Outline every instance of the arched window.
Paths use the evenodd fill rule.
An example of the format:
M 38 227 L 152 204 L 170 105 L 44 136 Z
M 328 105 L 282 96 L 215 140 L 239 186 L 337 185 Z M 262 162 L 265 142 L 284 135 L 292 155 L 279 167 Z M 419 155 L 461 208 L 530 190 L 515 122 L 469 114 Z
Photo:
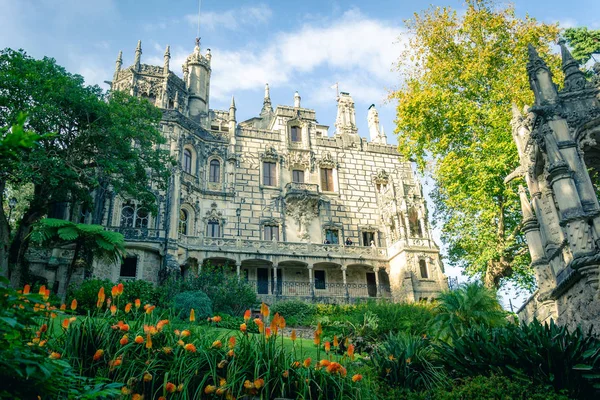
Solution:
M 428 274 L 426 260 L 420 258 L 419 263 L 421 278 L 424 279 L 428 279 Z
M 187 235 L 188 223 L 189 216 L 187 211 L 183 209 L 180 210 L 179 219 L 179 229 L 178 229 L 180 234 Z
M 209 182 L 214 183 L 219 183 L 220 181 L 220 163 L 218 160 L 214 159 L 210 161 L 209 172 Z
M 291 129 L 291 141 L 294 142 L 301 142 L 302 140 L 302 138 L 301 127 L 296 126 L 292 126 Z
M 121 212 L 121 227 L 138 228 L 147 228 L 149 221 L 149 215 L 148 211 L 144 208 L 132 203 L 128 202 L 123 205 Z
M 210 220 L 207 227 L 208 229 L 207 236 L 210 237 L 216 238 L 221 237 L 220 228 L 219 222 L 215 220 Z
M 415 207 L 411 207 L 409 210 L 408 214 L 409 220 L 410 236 L 413 237 L 422 237 L 423 234 L 420 223 L 418 213 Z
M 186 173 L 191 174 L 192 172 L 192 154 L 190 150 L 188 149 L 184 149 L 183 156 L 183 168 Z

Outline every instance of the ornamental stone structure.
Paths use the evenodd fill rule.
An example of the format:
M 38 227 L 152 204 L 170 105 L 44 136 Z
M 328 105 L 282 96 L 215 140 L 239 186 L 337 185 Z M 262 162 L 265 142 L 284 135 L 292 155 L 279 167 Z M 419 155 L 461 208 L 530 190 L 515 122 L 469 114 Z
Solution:
M 401 301 L 431 300 L 448 287 L 438 249 L 432 238 L 421 185 L 414 175 L 409 162 L 401 158 L 395 146 L 388 144 L 375 107 L 371 106 L 367 113 L 370 141 L 358 136 L 354 103 L 350 94 L 342 92 L 337 97 L 338 108 L 334 135 L 329 135 L 329 126 L 318 123 L 315 111 L 302 106 L 299 92 L 294 93 L 292 105 L 273 106 L 267 84 L 258 117 L 238 122 L 234 98 L 228 110 L 210 110 L 211 51 L 202 52 L 197 39 L 196 46 L 183 65 L 182 79 L 171 71 L 169 46 L 165 51 L 163 66 L 141 64 L 142 46 L 138 41 L 133 65 L 123 69 L 121 52 L 117 59 L 111 88 L 145 98 L 164 112 L 160 127 L 168 142 L 166 146 L 178 164 L 173 168 L 168 191 L 156 190 L 159 212 L 152 216 L 133 200 L 112 193 L 104 211 L 103 224 L 126 235 L 127 256 L 121 265 L 95 263 L 92 275 L 116 281 L 122 279 L 142 279 L 157 283 L 167 273 L 193 275 L 205 265 L 222 266 L 252 284 L 266 301 L 292 297 L 330 301 L 352 301 L 356 299 L 380 297 Z M 62 280 L 61 266 L 50 271 L 50 282 Z M 41 257 L 37 257 L 38 268 L 45 269 Z
M 563 42 L 559 42 L 562 55 L 562 67 L 565 76 L 563 90 L 558 90 L 549 69 L 533 47 L 529 46 L 529 62 L 527 66 L 531 88 L 535 95 L 535 104 L 523 113 L 513 106 L 512 130 L 520 158 L 520 167 L 508 177 L 507 181 L 519 176 L 524 177 L 527 188 L 521 187 L 519 191 L 523 216 L 523 226 L 538 286 L 537 290 L 518 312 L 521 320 L 530 321 L 535 318 L 546 322 L 551 319 L 574 328 L 579 325 L 586 330 L 593 326 L 596 334 L 600 334 L 600 300 L 599 296 L 600 252 L 600 208 L 597 195 L 598 174 L 600 166 L 600 64 L 596 63 L 592 80 L 587 80 Z

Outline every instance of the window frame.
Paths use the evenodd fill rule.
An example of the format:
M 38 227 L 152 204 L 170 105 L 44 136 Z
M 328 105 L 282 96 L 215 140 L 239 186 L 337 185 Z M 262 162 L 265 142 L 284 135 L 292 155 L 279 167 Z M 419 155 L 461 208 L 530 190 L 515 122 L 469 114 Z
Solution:
M 425 259 L 419 259 L 420 278 L 423 279 L 429 279 L 429 276 L 427 262 Z
M 326 288 L 326 271 L 324 270 L 315 270 L 313 275 L 314 283 L 314 288 L 318 290 L 325 290 Z M 322 274 L 323 278 L 324 279 L 319 279 L 317 278 L 317 274 Z
M 192 173 L 193 156 L 192 151 L 188 148 L 184 148 L 183 155 L 183 162 L 182 164 L 184 172 L 185 172 L 191 175 Z
M 279 241 L 279 225 L 267 224 L 263 226 L 263 240 L 269 241 L 273 241 L 273 237 L 276 241 Z M 269 235 L 267 235 L 267 232 L 269 232 Z
M 209 183 L 216 184 L 222 183 L 221 182 L 221 162 L 217 159 L 213 159 L 209 161 Z
M 305 178 L 304 180 L 305 172 L 306 171 L 298 169 L 294 169 L 293 171 L 292 169 L 292 182 L 295 183 L 305 183 Z M 296 177 L 297 173 L 302 179 L 301 180 L 297 180 Z
M 329 240 L 329 243 L 333 245 L 339 245 L 340 232 L 339 229 L 328 228 L 326 229 L 325 230 L 325 240 Z M 335 236 L 330 235 L 334 233 L 335 231 Z M 334 238 L 335 237 L 335 240 L 331 240 Z
M 221 238 L 221 226 L 218 220 L 209 220 L 207 223 L 207 237 L 216 238 Z M 216 236 L 214 235 L 215 231 L 215 226 L 217 235 Z
M 121 209 L 119 226 L 125 228 L 149 229 L 150 221 L 150 213 L 144 207 L 140 207 L 138 204 L 130 202 L 126 202 L 121 204 Z M 127 207 L 132 211 L 131 215 L 126 217 L 130 222 L 125 223 L 123 222 L 124 218 L 123 212 Z
M 178 233 L 184 235 L 188 235 L 189 219 L 189 212 L 186 210 L 182 208 L 181 210 L 180 208 L 179 220 L 178 229 Z M 185 215 L 185 219 L 181 219 L 182 215 Z
M 364 248 L 365 247 L 371 246 L 371 240 L 377 247 L 376 238 L 376 232 L 372 231 L 362 231 L 361 233 L 361 237 L 363 244 Z M 370 235 L 371 237 L 371 239 L 369 240 L 365 240 L 365 235 Z
M 302 128 L 299 126 L 295 125 L 290 127 L 290 141 L 294 143 L 301 143 L 302 141 Z
M 137 279 L 138 267 L 138 258 L 137 254 L 132 256 L 127 256 L 123 258 L 120 267 L 119 274 L 119 278 L 132 279 L 130 278 Z M 123 275 L 123 268 L 125 265 L 127 260 L 132 260 L 130 259 L 135 259 L 134 271 L 133 275 Z
M 265 161 L 263 161 L 262 168 L 262 182 L 263 186 L 277 187 L 277 162 L 268 160 Z M 266 173 L 268 168 L 268 174 Z M 268 182 L 266 181 L 268 177 Z
M 320 167 L 320 176 L 321 190 L 324 192 L 334 192 L 335 190 L 333 168 Z

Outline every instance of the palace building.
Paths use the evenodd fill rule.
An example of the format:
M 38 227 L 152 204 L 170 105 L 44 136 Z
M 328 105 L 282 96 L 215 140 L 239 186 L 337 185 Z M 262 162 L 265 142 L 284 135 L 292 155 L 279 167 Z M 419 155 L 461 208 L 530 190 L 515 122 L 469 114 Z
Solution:
M 410 162 L 399 155 L 395 145 L 388 144 L 375 107 L 366 110 L 370 140 L 358 136 L 354 103 L 350 93 L 340 92 L 337 98 L 337 116 L 333 129 L 317 122 L 315 110 L 303 106 L 297 91 L 291 105 L 272 105 L 267 84 L 261 104 L 256 105 L 257 117 L 238 122 L 234 98 L 228 110 L 210 109 L 211 51 L 201 52 L 199 40 L 185 61 L 181 78 L 170 70 L 170 51 L 166 49 L 163 66 L 146 65 L 141 62 L 142 47 L 139 41 L 133 65 L 123 69 L 121 52 L 118 57 L 111 88 L 146 98 L 164 112 L 160 128 L 168 141 L 168 148 L 178 164 L 173 170 L 167 192 L 156 191 L 159 211 L 153 216 L 132 200 L 112 194 L 106 205 L 103 222 L 108 228 L 123 233 L 126 239 L 127 255 L 121 266 L 98 263 L 93 268 L 93 276 L 112 279 L 142 279 L 157 283 L 165 273 L 193 274 L 208 263 L 226 268 L 251 283 L 264 300 L 293 297 L 340 301 L 380 297 L 403 301 L 431 300 L 448 287 L 438 247 L 433 241 L 421 185 L 413 173 Z

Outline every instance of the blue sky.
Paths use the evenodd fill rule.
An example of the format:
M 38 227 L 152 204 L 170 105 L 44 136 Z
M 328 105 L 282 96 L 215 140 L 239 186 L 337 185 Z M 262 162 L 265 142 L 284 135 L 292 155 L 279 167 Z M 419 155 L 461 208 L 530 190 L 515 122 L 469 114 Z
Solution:
M 332 135 L 336 109 L 334 83 L 338 81 L 340 90 L 350 92 L 355 101 L 359 134 L 368 137 L 366 119 L 368 106 L 374 102 L 380 111 L 380 119 L 391 142 L 396 142 L 393 138 L 394 104 L 385 102 L 387 92 L 402 83 L 393 68 L 403 47 L 403 21 L 432 4 L 461 10 L 464 2 L 455 0 L 433 1 L 382 0 L 360 1 L 340 1 L 324 0 L 286 1 L 202 0 L 200 32 L 203 52 L 208 48 L 212 50 L 211 108 L 227 110 L 231 96 L 235 95 L 239 121 L 255 116 L 261 111 L 264 83 L 269 82 L 273 104 L 293 104 L 293 92 L 298 89 L 304 107 L 316 109 L 319 123 L 329 125 Z M 35 57 L 52 56 L 69 71 L 83 75 L 87 82 L 106 86 L 103 82 L 112 78 L 116 56 L 120 49 L 124 54 L 124 66 L 132 65 L 137 40 L 142 40 L 142 63 L 162 65 L 162 57 L 166 44 L 171 46 L 171 69 L 181 75 L 181 63 L 193 49 L 197 30 L 198 0 L 137 0 L 0 0 L 0 47 L 22 48 Z M 562 27 L 583 26 L 600 29 L 600 1 L 518 0 L 514 3 L 519 16 L 528 14 L 544 22 L 559 22 Z M 460 272 L 449 270 L 452 276 Z

